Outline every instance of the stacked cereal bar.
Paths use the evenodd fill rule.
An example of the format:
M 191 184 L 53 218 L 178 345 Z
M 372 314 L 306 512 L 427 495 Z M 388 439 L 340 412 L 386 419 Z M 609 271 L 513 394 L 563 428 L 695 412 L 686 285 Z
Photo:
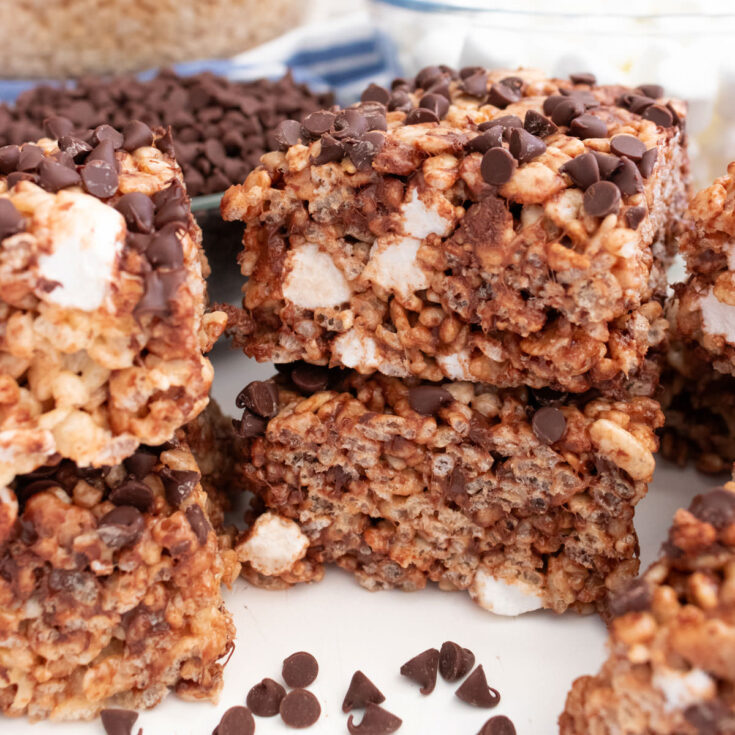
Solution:
M 610 604 L 614 617 L 610 634 L 610 656 L 596 676 L 581 677 L 573 685 L 560 720 L 560 735 L 732 735 L 735 731 L 735 557 L 735 482 L 696 497 L 688 510 L 678 510 L 660 559 L 639 579 L 628 585 Z
M 589 611 L 637 570 L 637 541 L 631 517 L 652 476 L 661 412 L 653 400 L 666 328 L 662 312 L 666 267 L 685 200 L 687 167 L 682 105 L 656 88 L 599 87 L 589 74 L 551 81 L 532 71 L 507 72 L 429 67 L 411 81 L 397 80 L 391 91 L 372 85 L 354 108 L 325 111 L 279 126 L 281 150 L 263 156 L 262 166 L 224 196 L 223 215 L 247 223 L 241 267 L 247 277 L 242 311 L 231 310 L 231 332 L 249 356 L 286 364 L 277 382 L 251 384 L 240 394 L 240 432 L 250 443 L 243 476 L 260 497 L 262 514 L 236 546 L 247 577 L 271 585 L 320 577 L 322 561 L 337 561 L 368 587 L 420 588 L 430 579 L 446 589 L 467 589 L 484 608 L 511 615 L 540 607 Z

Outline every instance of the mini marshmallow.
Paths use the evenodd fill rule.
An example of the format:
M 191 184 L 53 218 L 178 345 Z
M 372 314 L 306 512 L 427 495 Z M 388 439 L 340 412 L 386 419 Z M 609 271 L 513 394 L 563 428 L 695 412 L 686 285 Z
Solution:
M 652 684 L 663 693 L 665 698 L 664 708 L 667 712 L 684 709 L 691 705 L 713 698 L 716 694 L 716 686 L 714 680 L 703 670 L 695 668 L 685 673 L 672 669 L 665 669 L 657 670 L 652 679 Z
M 255 521 L 246 541 L 238 546 L 238 554 L 240 561 L 249 563 L 258 572 L 267 576 L 276 576 L 288 572 L 296 562 L 304 557 L 309 545 L 309 540 L 294 521 L 280 517 L 271 513 L 264 513 Z
M 349 301 L 352 291 L 344 276 L 327 253 L 320 250 L 317 244 L 309 243 L 289 252 L 286 261 L 286 274 L 282 290 L 284 298 L 301 308 L 310 309 L 337 307 Z
M 497 579 L 484 569 L 479 569 L 476 574 L 469 591 L 474 601 L 485 609 L 498 615 L 507 616 L 516 616 L 543 608 L 544 606 L 542 598 L 534 592 L 530 586 L 518 580 L 512 583 Z

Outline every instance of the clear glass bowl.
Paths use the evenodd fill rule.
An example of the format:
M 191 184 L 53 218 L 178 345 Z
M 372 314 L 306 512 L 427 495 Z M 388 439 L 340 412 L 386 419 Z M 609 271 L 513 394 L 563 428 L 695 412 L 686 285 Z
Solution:
M 735 158 L 735 5 L 732 0 L 622 0 L 594 3 L 577 0 L 556 0 L 552 6 L 542 0 L 442 0 L 373 0 L 371 6 L 375 21 L 394 43 L 400 67 L 409 75 L 430 64 L 442 63 L 459 68 L 470 64 L 496 68 L 537 67 L 552 76 L 566 76 L 571 72 L 592 71 L 601 83 L 620 83 L 633 86 L 643 83 L 661 83 L 669 94 L 689 101 L 688 127 L 695 180 L 700 186 L 725 173 L 726 164 Z

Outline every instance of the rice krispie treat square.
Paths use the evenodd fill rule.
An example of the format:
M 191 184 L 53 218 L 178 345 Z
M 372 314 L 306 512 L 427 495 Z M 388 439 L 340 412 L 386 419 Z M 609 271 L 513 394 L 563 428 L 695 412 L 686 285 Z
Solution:
M 72 136 L 70 121 L 58 117 L 47 120 L 48 136 L 35 143 L 0 147 L 0 487 L 58 457 L 68 458 L 81 466 L 115 465 L 133 453 L 139 444 L 159 445 L 206 406 L 213 372 L 204 354 L 224 328 L 225 314 L 218 312 L 205 313 L 207 264 L 201 248 L 201 233 L 192 216 L 169 134 L 131 121 L 121 132 L 103 124 L 82 138 Z
M 660 559 L 612 600 L 610 607 L 615 616 L 610 628 L 609 657 L 596 676 L 583 676 L 574 683 L 560 719 L 560 735 L 732 735 L 735 731 L 735 482 L 696 497 L 688 510 L 678 510 Z
M 249 356 L 278 363 L 298 360 L 396 376 L 483 382 L 503 387 L 531 386 L 583 392 L 594 386 L 618 397 L 631 390 L 651 395 L 652 385 L 637 380 L 649 348 L 661 341 L 665 326 L 660 305 L 665 289 L 664 270 L 685 202 L 688 176 L 684 105 L 651 86 L 633 90 L 617 86 L 597 86 L 592 75 L 576 75 L 570 80 L 548 79 L 537 72 L 427 67 L 413 80 L 396 80 L 391 91 L 371 84 L 356 107 L 311 113 L 301 124 L 288 120 L 279 127 L 281 151 L 267 154 L 242 185 L 230 188 L 222 202 L 223 217 L 247 223 L 240 268 L 247 277 L 241 313 L 232 312 L 231 333 Z
M 522 388 L 500 389 L 477 383 L 453 381 L 431 384 L 301 364 L 288 367 L 276 381 L 250 383 L 241 393 L 238 403 L 244 410 L 238 428 L 247 445 L 242 470 L 244 482 L 260 499 L 259 516 L 235 546 L 246 578 L 267 587 L 320 578 L 323 564 L 331 561 L 354 573 L 361 585 L 374 590 L 389 587 L 416 590 L 433 581 L 445 590 L 466 590 L 480 606 L 499 614 L 513 615 L 540 608 L 586 612 L 602 607 L 608 591 L 617 588 L 638 571 L 638 545 L 633 523 L 634 507 L 645 494 L 654 469 L 655 431 L 664 421 L 657 402 L 644 396 L 621 400 Z

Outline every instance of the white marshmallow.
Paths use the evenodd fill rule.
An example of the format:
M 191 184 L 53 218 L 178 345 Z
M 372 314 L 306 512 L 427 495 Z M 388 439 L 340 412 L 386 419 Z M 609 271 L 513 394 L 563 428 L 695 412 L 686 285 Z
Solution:
M 446 355 L 436 355 L 436 361 L 444 375 L 453 380 L 473 380 L 469 365 L 469 354 L 466 350 L 462 352 Z
M 362 334 L 356 329 L 351 329 L 338 337 L 333 343 L 333 351 L 338 360 L 347 367 L 363 370 L 375 370 L 379 368 L 380 360 L 376 342 L 372 337 Z
M 706 296 L 700 298 L 700 307 L 705 331 L 713 335 L 723 335 L 729 343 L 735 344 L 735 306 L 725 304 L 718 300 L 711 290 Z
M 713 698 L 716 693 L 716 686 L 714 680 L 703 670 L 695 668 L 685 673 L 672 669 L 660 669 L 655 672 L 652 681 L 653 685 L 663 693 L 665 700 L 664 708 L 667 712 L 684 709 L 691 705 Z
M 402 205 L 403 223 L 403 232 L 406 236 L 421 239 L 425 239 L 428 235 L 433 234 L 444 236 L 450 232 L 452 227 L 452 221 L 442 216 L 439 211 L 441 200 L 437 201 L 436 206 L 430 210 L 419 197 L 418 191 L 415 187 L 411 192 L 410 198 Z M 445 207 L 450 206 L 447 201 Z
M 329 254 L 319 249 L 317 244 L 308 243 L 289 252 L 286 262 L 286 274 L 282 290 L 284 298 L 299 307 L 306 309 L 311 309 L 336 307 L 349 301 L 352 292 L 343 274 L 337 267 Z
M 471 596 L 481 607 L 498 615 L 509 616 L 514 616 L 540 609 L 544 607 L 542 598 L 532 590 L 530 586 L 520 580 L 510 583 L 497 579 L 481 568 L 476 574 L 469 590 Z
M 241 561 L 250 563 L 255 570 L 266 576 L 275 576 L 289 571 L 295 563 L 304 557 L 310 542 L 295 522 L 268 512 L 260 516 L 255 522 L 246 541 L 238 546 L 238 556 Z
M 428 278 L 417 262 L 417 253 L 421 243 L 418 239 L 407 237 L 393 241 L 384 238 L 378 239 L 371 250 L 369 261 L 363 272 L 363 277 L 389 291 L 393 291 L 405 298 L 410 297 L 415 291 L 427 288 L 429 284 Z

